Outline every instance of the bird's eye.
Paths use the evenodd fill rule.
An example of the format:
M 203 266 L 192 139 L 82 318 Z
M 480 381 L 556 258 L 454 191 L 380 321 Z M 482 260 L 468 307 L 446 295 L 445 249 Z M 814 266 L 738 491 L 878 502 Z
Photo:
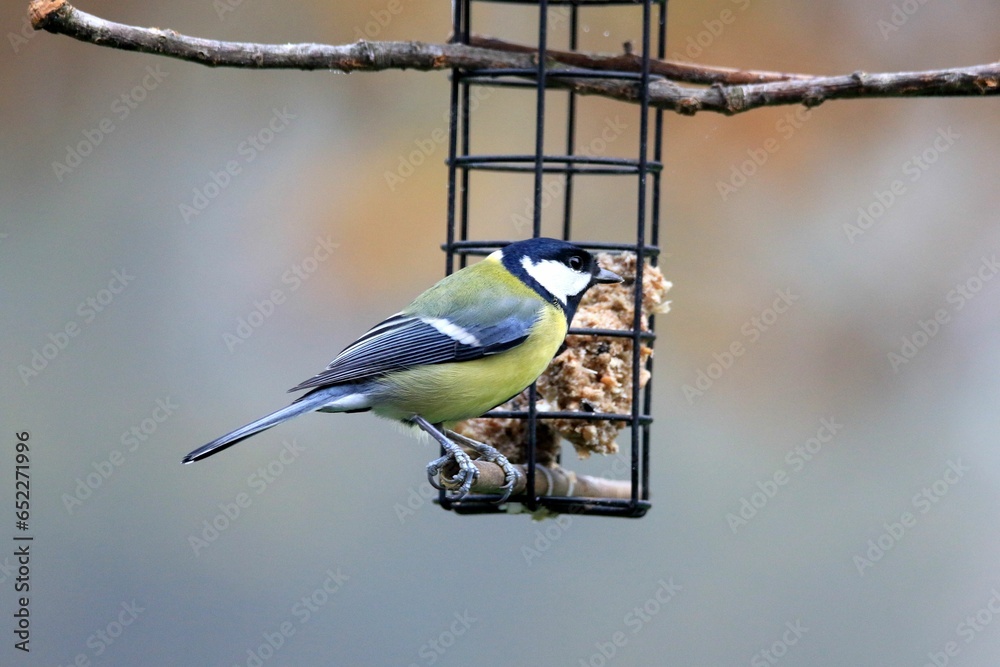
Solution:
M 579 256 L 570 256 L 568 264 L 570 268 L 576 271 L 580 271 L 583 267 L 584 263 L 582 258 Z

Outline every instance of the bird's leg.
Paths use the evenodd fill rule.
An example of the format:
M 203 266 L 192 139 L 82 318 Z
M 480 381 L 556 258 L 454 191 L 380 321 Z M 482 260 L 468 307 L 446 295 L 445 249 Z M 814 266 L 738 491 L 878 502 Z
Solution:
M 461 483 L 453 499 L 458 500 L 465 496 L 480 473 L 468 455 L 463 449 L 448 438 L 437 425 L 433 425 L 419 415 L 415 415 L 407 421 L 417 426 L 429 434 L 444 448 L 447 454 L 429 463 L 427 467 L 427 474 L 431 485 L 439 489 L 443 488 L 437 483 L 437 478 L 444 466 L 453 458 L 459 467 L 459 473 L 448 481 L 454 483 Z
M 496 464 L 503 469 L 505 476 L 505 484 L 500 488 L 504 491 L 497 503 L 502 503 L 508 499 L 519 477 L 519 473 L 506 457 L 495 448 L 487 444 L 469 438 L 457 432 L 446 430 L 447 436 L 472 449 L 479 453 L 479 458 Z

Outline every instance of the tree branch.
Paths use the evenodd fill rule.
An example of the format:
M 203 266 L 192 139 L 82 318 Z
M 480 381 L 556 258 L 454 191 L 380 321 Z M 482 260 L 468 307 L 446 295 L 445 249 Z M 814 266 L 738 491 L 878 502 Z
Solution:
M 550 467 L 538 465 L 536 469 L 536 493 L 541 496 L 627 499 L 631 498 L 631 482 L 626 480 L 616 480 L 577 474 L 560 466 Z M 472 486 L 470 492 L 476 494 L 499 494 L 505 481 L 503 469 L 497 464 L 481 460 L 471 461 L 479 469 L 479 476 Z M 523 464 L 514 464 L 520 474 L 512 492 L 515 496 L 525 493 L 527 487 L 526 468 Z M 444 479 L 455 475 L 459 468 L 450 460 L 439 477 L 439 482 L 448 486 Z M 450 488 L 458 488 L 456 483 Z
M 356 71 L 377 71 L 393 69 L 437 70 L 459 68 L 470 71 L 501 68 L 535 69 L 537 52 L 532 48 L 479 37 L 471 44 L 430 44 L 419 42 L 359 42 L 347 45 L 299 44 L 265 44 L 217 41 L 185 36 L 169 29 L 143 28 L 111 22 L 80 11 L 62 0 L 32 0 L 28 10 L 34 28 L 113 48 L 167 56 L 214 67 Z M 668 77 L 651 80 L 649 87 L 651 105 L 690 116 L 703 110 L 731 115 L 766 106 L 801 104 L 811 107 L 832 99 L 997 95 L 1000 91 L 1000 63 L 930 71 L 872 74 L 861 72 L 839 76 L 818 76 L 747 71 L 656 61 L 650 64 L 653 75 Z M 559 76 L 549 79 L 549 87 L 571 89 L 581 94 L 601 96 L 634 103 L 641 98 L 640 84 L 634 81 Z M 551 71 L 582 68 L 597 71 L 619 70 L 638 71 L 640 62 L 627 45 L 625 55 L 614 56 L 548 51 Z M 676 82 L 711 85 L 700 88 L 680 85 Z
M 747 71 L 730 68 L 667 61 L 651 60 L 650 74 L 660 75 L 677 82 L 711 85 L 716 83 L 735 84 L 759 83 L 797 79 L 810 79 L 810 75 L 751 70 Z M 607 55 L 565 51 L 547 50 L 547 54 L 555 61 L 575 67 L 603 71 L 610 70 L 636 72 L 641 72 L 641 57 L 632 53 L 632 44 L 626 42 L 624 55 Z M 472 35 L 469 40 L 470 45 L 493 50 L 535 54 L 537 49 L 526 45 L 520 45 L 489 37 Z

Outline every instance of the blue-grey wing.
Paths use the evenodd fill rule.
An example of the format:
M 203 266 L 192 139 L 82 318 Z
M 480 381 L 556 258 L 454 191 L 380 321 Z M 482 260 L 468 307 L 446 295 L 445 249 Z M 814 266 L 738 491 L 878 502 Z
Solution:
M 544 302 L 520 300 L 516 303 L 504 304 L 493 303 L 485 322 L 476 322 L 473 312 L 463 312 L 461 317 L 450 319 L 399 313 L 378 324 L 341 352 L 324 371 L 294 387 L 290 391 L 350 382 L 423 365 L 472 360 L 499 353 L 517 346 L 527 338 Z

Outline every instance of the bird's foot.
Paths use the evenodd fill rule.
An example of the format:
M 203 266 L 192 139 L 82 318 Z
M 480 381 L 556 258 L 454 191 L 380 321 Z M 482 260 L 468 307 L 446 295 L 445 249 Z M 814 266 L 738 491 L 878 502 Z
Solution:
M 500 487 L 502 491 L 501 497 L 495 502 L 502 503 L 509 498 L 518 480 L 520 473 L 509 461 L 506 456 L 501 453 L 495 448 L 489 445 L 469 438 L 456 432 L 448 430 L 447 435 L 477 452 L 480 460 L 491 462 L 501 467 L 504 472 L 505 483 Z
M 469 493 L 473 484 L 479 476 L 479 471 L 468 453 L 453 441 L 457 441 L 479 453 L 479 459 L 494 463 L 504 470 L 504 483 L 500 488 L 502 492 L 497 502 L 502 503 L 509 498 L 519 478 L 519 473 L 506 457 L 492 446 L 473 440 L 453 431 L 443 431 L 440 424 L 431 424 L 419 415 L 414 415 L 406 421 L 419 427 L 439 442 L 447 454 L 427 464 L 427 473 L 430 484 L 439 490 L 457 487 L 451 500 L 459 500 Z M 452 459 L 458 467 L 458 471 L 452 478 L 442 478 L 441 474 Z M 438 480 L 444 481 L 444 487 Z
M 447 490 L 438 481 L 439 476 L 450 461 L 454 460 L 458 467 L 458 472 L 451 478 L 442 478 L 448 488 L 458 487 L 451 500 L 459 500 L 467 495 L 472 485 L 479 476 L 479 472 L 467 453 L 453 443 L 449 443 L 450 447 L 446 446 L 447 454 L 427 464 L 427 473 L 430 484 L 439 490 Z

